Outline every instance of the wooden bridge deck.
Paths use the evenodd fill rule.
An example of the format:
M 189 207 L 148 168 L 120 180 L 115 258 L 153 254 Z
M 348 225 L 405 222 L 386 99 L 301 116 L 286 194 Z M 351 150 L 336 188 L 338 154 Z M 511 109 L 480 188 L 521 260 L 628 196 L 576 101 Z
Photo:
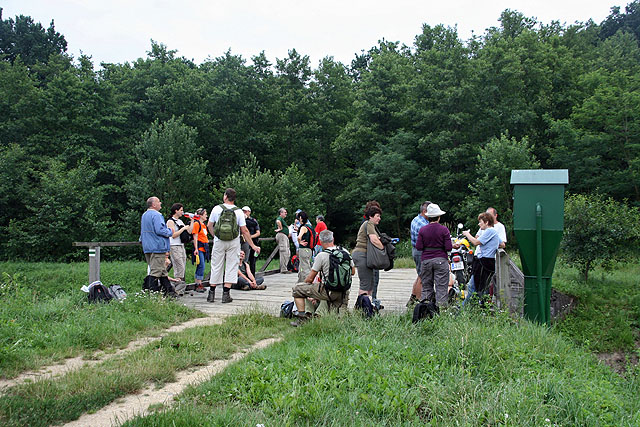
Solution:
M 247 309 L 252 306 L 257 306 L 269 313 L 278 315 L 282 303 L 286 300 L 292 300 L 291 290 L 297 281 L 297 274 L 277 274 L 264 277 L 267 289 L 250 291 L 231 290 L 232 303 L 221 304 L 222 290 L 220 286 L 216 289 L 216 301 L 212 303 L 206 303 L 207 293 L 193 293 L 193 296 L 186 295 L 178 300 L 188 306 L 199 310 L 211 316 L 227 316 L 235 314 Z M 378 292 L 378 296 L 385 308 L 381 313 L 399 312 L 406 310 L 405 305 L 411 293 L 412 286 L 416 276 L 415 269 L 395 269 L 388 272 L 381 271 Z M 352 308 L 355 303 L 359 280 L 355 274 L 348 307 Z

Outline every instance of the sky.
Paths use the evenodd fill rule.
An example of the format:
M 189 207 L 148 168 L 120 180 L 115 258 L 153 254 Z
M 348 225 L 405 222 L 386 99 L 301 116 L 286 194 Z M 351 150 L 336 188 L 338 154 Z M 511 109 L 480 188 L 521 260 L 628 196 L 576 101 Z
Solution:
M 460 38 L 467 41 L 473 34 L 482 35 L 487 28 L 499 26 L 498 18 L 505 9 L 515 10 L 546 24 L 554 20 L 567 25 L 592 19 L 598 24 L 609 15 L 612 6 L 624 7 L 631 0 L 621 3 L 616 0 L 513 0 L 509 1 L 497 0 L 432 1 L 428 0 L 328 0 L 318 1 L 270 0 L 266 1 L 246 0 L 107 0 L 1 0 L 3 19 L 27 14 L 45 27 L 54 19 L 56 30 L 63 34 L 68 44 L 68 52 L 77 58 L 81 52 L 92 57 L 96 68 L 102 62 L 121 63 L 133 61 L 148 54 L 152 38 L 198 64 L 209 58 L 221 57 L 228 50 L 248 60 L 263 51 L 271 62 L 287 56 L 289 50 L 294 48 L 301 54 L 309 56 L 314 68 L 324 56 L 331 56 L 348 65 L 355 55 L 376 45 L 380 39 L 411 45 L 424 24 L 456 27 Z

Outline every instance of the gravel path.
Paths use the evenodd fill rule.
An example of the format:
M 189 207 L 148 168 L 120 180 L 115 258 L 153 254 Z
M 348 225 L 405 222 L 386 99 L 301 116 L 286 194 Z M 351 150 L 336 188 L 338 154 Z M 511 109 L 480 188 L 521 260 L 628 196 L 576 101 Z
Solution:
M 65 425 L 69 427 L 83 427 L 87 426 L 96 427 L 118 425 L 138 415 L 147 415 L 149 406 L 161 404 L 168 406 L 172 404 L 174 397 L 181 393 L 188 385 L 197 384 L 204 381 L 220 372 L 228 365 L 240 359 L 252 351 L 266 347 L 280 339 L 270 338 L 258 342 L 249 348 L 233 354 L 228 360 L 217 360 L 206 366 L 193 371 L 185 371 L 177 373 L 177 381 L 166 385 L 161 390 L 152 385 L 136 394 L 119 399 L 94 413 L 82 415 L 79 419 Z
M 222 323 L 223 318 L 214 316 L 210 316 L 191 320 L 171 327 L 165 330 L 159 335 L 155 337 L 144 337 L 129 343 L 127 347 L 118 350 L 112 353 L 106 353 L 102 351 L 97 352 L 88 360 L 82 356 L 66 359 L 62 363 L 48 366 L 36 371 L 27 371 L 12 379 L 8 379 L 0 380 L 0 394 L 7 388 L 27 382 L 31 382 L 62 375 L 85 366 L 90 366 L 99 363 L 116 356 L 133 351 L 161 338 L 172 332 L 177 332 L 188 328 Z

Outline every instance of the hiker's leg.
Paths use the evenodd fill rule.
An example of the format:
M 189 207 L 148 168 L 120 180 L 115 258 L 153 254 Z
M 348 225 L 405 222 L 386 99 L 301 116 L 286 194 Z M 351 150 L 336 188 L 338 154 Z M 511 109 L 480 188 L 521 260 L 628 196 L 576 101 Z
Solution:
M 434 275 L 432 263 L 431 259 L 423 260 L 421 264 L 421 279 L 422 287 L 420 299 L 422 300 L 427 299 L 427 301 L 433 301 L 435 294 L 434 285 Z

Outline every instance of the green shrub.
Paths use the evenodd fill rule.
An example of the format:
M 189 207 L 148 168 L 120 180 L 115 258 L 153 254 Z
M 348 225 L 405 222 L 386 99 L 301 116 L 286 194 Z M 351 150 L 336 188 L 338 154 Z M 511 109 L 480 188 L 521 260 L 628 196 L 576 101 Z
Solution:
M 615 261 L 628 259 L 636 253 L 640 247 L 640 213 L 638 209 L 605 197 L 595 194 L 583 195 L 577 194 L 567 197 L 565 207 L 565 218 L 564 235 L 561 247 L 564 260 L 570 265 L 577 267 L 586 282 L 590 271 L 599 264 L 607 270 Z

